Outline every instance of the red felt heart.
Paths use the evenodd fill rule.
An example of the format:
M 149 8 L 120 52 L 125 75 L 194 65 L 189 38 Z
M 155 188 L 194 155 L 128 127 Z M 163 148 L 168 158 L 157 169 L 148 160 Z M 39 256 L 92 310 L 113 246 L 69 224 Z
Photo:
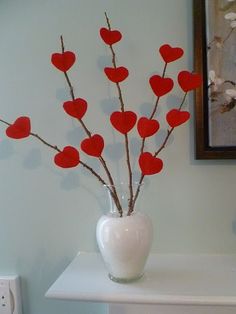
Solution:
M 76 100 L 64 102 L 63 107 L 66 113 L 73 117 L 77 118 L 78 119 L 82 119 L 87 110 L 87 103 L 84 99 L 80 98 L 77 98 Z
M 166 116 L 166 119 L 168 123 L 171 127 L 175 127 L 180 125 L 184 123 L 189 120 L 190 116 L 190 113 L 186 111 L 181 111 L 177 109 L 173 109 L 169 111 Z
M 79 164 L 80 160 L 80 158 L 78 150 L 71 146 L 68 146 L 64 147 L 63 151 L 62 151 L 55 155 L 54 160 L 55 164 L 60 167 L 63 168 L 70 168 L 75 167 Z
M 120 41 L 122 37 L 122 34 L 117 30 L 110 30 L 105 28 L 101 28 L 100 31 L 100 35 L 103 40 L 106 44 L 111 45 L 116 43 Z
M 145 117 L 141 117 L 138 122 L 137 127 L 139 135 L 143 138 L 145 138 L 151 136 L 156 133 L 159 129 L 160 126 L 158 121 L 154 119 L 149 119 Z
M 113 68 L 107 67 L 103 69 L 108 79 L 113 82 L 116 83 L 122 82 L 124 80 L 128 77 L 129 73 L 128 69 L 124 68 L 126 67 L 121 67 Z
M 74 63 L 76 58 L 74 53 L 70 51 L 66 51 L 63 53 L 53 53 L 51 57 L 51 61 L 54 66 L 59 70 L 65 72 L 69 70 L 72 66 Z
M 104 141 L 103 137 L 98 134 L 95 134 L 89 138 L 85 139 L 81 142 L 81 149 L 87 154 L 91 156 L 98 157 L 100 157 L 102 153 L 104 146 Z
M 171 47 L 170 45 L 166 44 L 160 47 L 159 51 L 163 59 L 166 63 L 172 62 L 182 57 L 182 56 L 184 52 L 182 48 L 176 47 Z
M 24 116 L 17 118 L 13 124 L 9 126 L 6 130 L 6 135 L 11 138 L 17 139 L 21 139 L 29 136 L 30 135 L 31 127 L 30 119 L 27 117 Z
M 111 125 L 112 123 L 113 127 L 121 133 L 123 134 L 127 134 L 135 125 L 137 119 L 137 115 L 134 112 L 130 111 L 126 111 L 122 112 L 116 111 L 118 112 L 113 112 L 110 117 Z
M 180 86 L 184 92 L 189 92 L 187 91 L 193 90 L 199 87 L 200 87 L 201 83 L 202 83 L 202 79 L 201 75 L 197 73 L 193 73 L 186 71 L 181 71 L 178 75 L 178 82 Z
M 150 78 L 149 82 L 154 93 L 157 97 L 160 97 L 166 94 L 171 91 L 174 85 L 173 80 L 170 78 L 165 78 L 158 76 L 160 75 L 155 75 Z
M 159 173 L 162 170 L 163 166 L 163 162 L 161 159 L 154 157 L 151 153 L 147 152 L 145 152 L 141 154 L 139 158 L 139 165 L 143 175 L 151 175 Z

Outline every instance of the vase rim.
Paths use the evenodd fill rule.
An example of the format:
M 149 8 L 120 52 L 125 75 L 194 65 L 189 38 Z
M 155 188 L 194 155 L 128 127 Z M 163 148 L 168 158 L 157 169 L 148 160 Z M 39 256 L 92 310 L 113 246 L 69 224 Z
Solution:
M 129 186 L 129 183 L 127 182 L 122 181 L 116 184 L 103 184 L 104 187 L 110 187 L 125 186 Z M 134 181 L 132 184 L 135 186 L 143 186 L 144 184 L 144 182 L 140 183 L 138 181 Z
M 135 216 L 144 217 L 148 216 L 148 215 L 144 213 L 140 213 L 139 211 L 135 211 L 135 210 L 130 214 L 132 215 L 126 216 L 128 215 L 124 215 L 121 217 L 117 214 L 119 213 L 113 213 L 115 214 L 111 213 L 104 214 L 100 217 L 106 218 L 105 219 L 109 218 L 110 219 L 116 219 L 114 220 L 118 219 L 122 220 L 126 219 L 127 220 L 134 218 Z

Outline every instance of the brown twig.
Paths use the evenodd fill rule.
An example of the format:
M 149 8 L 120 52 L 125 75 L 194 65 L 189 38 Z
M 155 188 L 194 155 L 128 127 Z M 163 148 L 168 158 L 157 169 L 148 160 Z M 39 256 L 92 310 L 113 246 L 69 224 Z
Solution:
M 123 215 L 123 211 L 116 189 L 113 179 L 109 170 L 106 163 L 105 159 L 104 159 L 101 155 L 99 159 L 104 168 L 105 171 L 108 177 L 109 183 L 110 181 L 111 186 L 110 188 L 112 189 L 114 197 L 113 198 L 114 201 L 116 205 L 116 206 L 121 218 Z
M 59 146 L 53 145 L 52 145 L 43 139 L 37 134 L 31 132 L 30 135 L 36 138 L 44 144 L 49 147 L 57 151 L 57 152 L 61 152 L 61 150 L 57 147 Z
M 152 113 L 149 118 L 150 119 L 152 119 L 156 113 L 158 106 L 160 98 L 161 97 L 157 97 L 155 105 Z
M 108 177 L 112 191 L 113 191 L 112 196 L 115 203 L 117 207 L 117 210 L 122 218 L 123 212 L 119 199 L 114 182 L 110 171 L 109 170 L 103 157 L 101 156 L 99 159 Z M 74 89 L 67 72 L 63 72 L 65 76 L 67 84 L 68 84 L 70 90 L 70 94 L 72 99 L 73 100 L 77 99 L 75 98 Z M 82 119 L 77 119 L 81 125 L 88 137 L 91 138 L 92 136 L 92 132 L 88 129 L 86 125 Z M 65 49 L 64 40 L 62 34 L 60 37 L 62 53 L 64 53 Z
M 125 136 L 125 140 L 126 156 L 126 160 L 128 169 L 129 179 L 129 184 L 130 196 L 128 204 L 128 208 L 130 208 L 132 207 L 133 199 L 133 177 L 131 165 L 130 159 L 129 144 L 128 135 L 126 132 Z
M 35 133 L 31 132 L 28 134 L 33 137 L 34 137 L 40 141 L 45 145 L 57 151 L 58 152 L 62 152 L 61 148 L 60 150 L 57 145 L 53 145 L 48 142 L 42 138 L 42 137 Z M 80 163 L 94 175 L 95 175 L 100 182 L 104 185 L 108 185 L 106 183 L 99 174 L 96 173 L 92 168 L 82 161 L 80 159 Z M 1 122 L 9 126 L 13 125 L 7 122 L 2 119 L 0 119 L 0 123 Z
M 91 138 L 92 136 L 92 134 L 88 129 L 82 119 L 77 119 L 81 125 L 87 135 L 87 136 Z
M 158 156 L 161 151 L 165 148 L 167 142 L 174 129 L 174 127 L 171 127 L 173 128 L 167 130 L 167 134 L 162 144 L 159 149 L 155 152 L 153 156 L 156 157 Z M 140 192 L 141 185 L 144 179 L 145 175 L 143 174 L 141 174 L 141 175 L 136 192 L 134 198 L 133 204 L 133 208 L 128 212 L 128 216 L 129 215 L 133 212 L 135 203 Z M 186 92 L 178 109 L 179 110 L 181 110 L 186 98 L 187 94 L 187 92 Z
M 89 166 L 84 162 L 81 160 L 80 159 L 80 164 L 85 168 L 93 175 L 98 179 L 100 183 L 107 187 L 111 194 L 111 195 L 115 202 L 118 207 L 120 205 L 116 203 L 116 201 L 117 195 L 114 195 L 114 193 L 110 186 L 106 183 L 104 179 Z M 58 146 L 50 144 L 50 143 L 45 140 L 37 134 L 32 132 L 30 132 L 30 135 L 40 141 L 45 145 L 57 151 L 58 152 L 62 152 L 62 150 L 58 148 Z M 2 119 L 0 119 L 0 123 L 1 122 L 9 126 L 13 125 L 7 122 Z
M 117 82 L 116 85 L 118 90 L 118 94 L 121 107 L 121 111 L 124 112 L 124 107 L 125 107 L 122 94 L 121 88 L 119 82 Z M 112 55 L 112 62 L 113 66 L 116 70 L 117 67 L 116 60 L 116 55 L 112 45 L 109 45 Z M 105 14 L 106 20 L 108 27 L 108 29 L 111 30 L 111 27 L 109 19 L 106 13 L 105 11 Z
M 140 152 L 140 154 L 142 154 L 144 150 L 145 143 L 145 139 L 147 138 L 143 138 L 142 141 Z
M 231 28 L 231 29 L 225 38 L 222 43 L 224 44 L 230 37 L 233 32 L 235 28 Z
M 80 159 L 80 164 L 94 175 L 103 185 L 108 186 L 104 179 L 96 172 L 91 168 L 93 167 L 88 166 L 86 163 L 81 160 Z M 52 145 L 46 141 L 37 134 L 31 132 L 30 135 L 36 138 L 42 142 L 42 143 L 55 150 L 59 152 L 61 152 L 63 151 L 56 146 L 57 145 Z M 113 194 L 109 187 L 108 189 L 110 190 L 111 194 Z
M 1 122 L 9 126 L 11 125 L 11 124 L 1 119 L 0 118 L 0 122 Z
M 137 189 L 135 194 L 133 203 L 133 207 L 128 213 L 128 215 L 131 215 L 132 211 L 133 212 L 136 201 L 140 192 L 141 186 L 143 182 L 145 175 L 143 174 L 141 174 L 140 180 L 139 180 Z M 156 157 L 164 148 L 170 136 L 174 129 L 174 128 L 169 129 L 171 130 L 167 130 L 167 134 L 161 146 L 157 152 L 155 152 L 154 157 Z
M 129 144 L 129 140 L 127 132 L 125 135 L 124 133 L 125 139 L 125 143 L 126 159 L 128 170 L 129 182 L 129 186 L 130 196 L 128 202 L 128 211 L 132 208 L 133 198 L 133 177 L 130 159 Z M 120 103 L 120 108 L 123 113 L 125 111 L 125 107 L 122 93 L 121 88 L 119 82 L 117 82 L 116 85 L 118 91 L 118 95 Z M 112 55 L 112 62 L 113 66 L 116 70 L 117 67 L 116 60 L 116 55 L 112 45 L 109 45 Z M 109 19 L 106 13 L 105 11 L 105 14 L 106 20 L 108 27 L 108 29 L 111 30 L 111 27 Z
M 135 194 L 133 202 L 132 207 L 129 209 L 128 214 L 129 215 L 133 212 L 135 203 L 141 187 L 142 182 L 144 178 L 144 174 L 143 176 L 142 174 L 138 185 Z M 160 97 L 157 97 L 154 107 L 154 108 L 149 118 L 150 119 L 152 119 L 155 115 L 158 108 Z M 144 138 L 143 137 L 140 152 L 140 156 L 143 153 L 145 145 L 146 138 Z M 167 65 L 167 63 L 166 62 L 163 69 L 162 78 L 165 76 Z
M 227 40 L 229 39 L 233 32 L 234 32 L 235 28 L 230 28 L 229 32 L 227 34 L 224 39 L 220 38 L 222 37 L 216 36 L 208 43 L 208 47 L 207 47 L 209 51 L 211 48 L 213 43 L 216 42 L 220 43 L 220 44 L 224 45 Z
M 77 99 L 75 98 L 74 89 L 70 80 L 67 72 L 65 72 L 67 71 L 63 72 L 67 83 L 69 87 L 70 91 L 70 93 L 72 100 L 73 100 Z M 88 136 L 89 137 L 91 137 L 91 133 L 88 129 L 84 123 L 82 119 L 78 119 L 79 122 L 84 130 Z M 61 48 L 63 54 L 65 51 L 65 49 L 63 37 L 61 34 L 60 38 L 61 44 Z
M 155 115 L 158 108 L 160 97 L 157 97 L 154 107 L 154 108 L 149 118 L 151 120 Z M 143 138 L 141 146 L 140 153 L 141 154 L 143 153 L 145 144 L 146 138 Z M 167 64 L 166 62 L 165 65 L 163 69 L 162 78 L 164 78 L 166 72 Z
M 222 83 L 224 84 L 228 83 L 234 86 L 236 86 L 236 83 L 234 81 L 230 80 L 226 80 Z
M 155 105 L 153 111 L 150 116 L 149 119 L 151 119 L 155 116 L 158 106 L 160 98 L 161 97 L 157 97 Z M 166 72 L 167 64 L 166 62 L 163 70 L 162 77 L 163 79 L 164 77 Z

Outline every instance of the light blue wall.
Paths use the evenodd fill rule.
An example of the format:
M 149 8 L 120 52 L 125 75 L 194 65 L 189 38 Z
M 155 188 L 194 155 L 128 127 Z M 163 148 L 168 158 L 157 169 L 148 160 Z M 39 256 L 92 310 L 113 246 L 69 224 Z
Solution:
M 157 71 L 161 72 L 163 65 L 158 55 L 158 47 L 164 43 L 181 46 L 186 50 L 184 59 L 168 66 L 168 75 L 175 76 L 182 69 L 192 69 L 192 9 L 190 0 L 44 0 L 0 0 L 0 116 L 9 121 L 14 121 L 19 115 L 29 115 L 32 120 L 32 131 L 39 134 L 51 143 L 62 147 L 66 145 L 78 145 L 83 134 L 74 121 L 64 114 L 61 103 L 69 97 L 63 76 L 50 65 L 50 53 L 60 50 L 59 36 L 63 34 L 66 47 L 78 53 L 78 61 L 70 72 L 76 95 L 88 99 L 89 111 L 85 119 L 91 129 L 103 134 L 110 146 L 105 155 L 114 173 L 124 179 L 124 170 L 117 171 L 123 162 L 114 160 L 110 152 L 111 144 L 118 150 L 121 137 L 110 132 L 108 114 L 115 103 L 116 91 L 105 79 L 101 69 L 109 62 L 109 50 L 104 47 L 98 35 L 99 28 L 105 25 L 104 10 L 108 13 L 114 27 L 122 31 L 124 38 L 116 48 L 119 64 L 127 66 L 131 73 L 124 85 L 124 96 L 130 109 L 145 113 L 154 99 L 148 84 L 149 75 Z M 0 129 L 0 274 L 18 273 L 22 278 L 24 314 L 101 314 L 106 312 L 105 305 L 63 302 L 44 299 L 44 293 L 79 250 L 97 251 L 94 232 L 97 219 L 103 210 L 99 197 L 102 193 L 98 183 L 80 167 L 76 170 L 62 170 L 55 167 L 52 161 L 54 152 L 31 137 L 19 142 L 6 139 L 3 124 Z M 166 167 L 161 174 L 149 179 L 140 203 L 154 220 L 155 229 L 154 252 L 202 253 L 225 253 L 236 252 L 236 215 L 235 194 L 236 170 L 234 161 L 194 161 L 194 152 L 193 122 L 177 129 L 162 156 Z M 161 102 L 160 113 L 163 128 L 165 128 L 164 115 L 167 109 L 175 105 L 182 93 L 177 89 Z M 188 97 L 189 107 L 193 113 L 193 97 Z M 131 143 L 137 143 L 134 137 Z M 94 167 L 99 166 L 92 161 Z M 154 147 L 155 142 L 149 144 Z M 135 158 L 134 146 L 132 150 Z

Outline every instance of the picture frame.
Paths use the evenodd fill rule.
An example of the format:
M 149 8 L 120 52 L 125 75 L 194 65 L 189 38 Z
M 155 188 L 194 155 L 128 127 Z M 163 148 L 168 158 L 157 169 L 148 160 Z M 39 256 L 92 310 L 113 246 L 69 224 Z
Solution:
M 216 72 L 222 72 L 227 74 L 227 67 L 217 59 L 216 55 L 220 50 L 221 58 L 225 51 L 231 50 L 224 47 L 226 40 L 228 46 L 232 38 L 236 39 L 236 29 L 229 27 L 229 30 L 234 29 L 228 33 L 224 39 L 217 34 L 213 38 L 209 38 L 214 32 L 214 22 L 217 26 L 216 30 L 220 33 L 219 28 L 220 22 L 215 23 L 216 17 L 211 16 L 212 12 L 215 14 L 216 8 L 208 8 L 212 5 L 219 5 L 221 0 L 193 0 L 194 52 L 194 71 L 202 74 L 203 80 L 202 87 L 197 90 L 194 97 L 195 107 L 195 159 L 236 159 L 236 100 L 226 93 L 231 90 L 231 95 L 234 91 L 236 97 L 236 90 L 234 80 L 229 78 L 222 79 L 218 78 Z M 222 84 L 218 88 L 212 78 L 213 73 Z M 216 15 L 218 20 L 223 14 L 227 14 L 228 10 L 227 10 Z M 210 68 L 215 63 L 218 71 L 214 71 Z M 214 48 L 209 55 L 209 50 L 213 47 L 214 43 Z M 235 69 L 236 74 L 236 64 L 231 64 Z M 217 40 L 219 40 L 219 44 L 217 47 Z M 226 37 L 231 35 L 231 39 Z M 222 69 L 218 67 L 222 64 Z M 232 0 L 227 3 L 233 3 Z M 213 98 L 214 94 L 218 96 Z M 222 32 L 226 30 L 222 28 Z

